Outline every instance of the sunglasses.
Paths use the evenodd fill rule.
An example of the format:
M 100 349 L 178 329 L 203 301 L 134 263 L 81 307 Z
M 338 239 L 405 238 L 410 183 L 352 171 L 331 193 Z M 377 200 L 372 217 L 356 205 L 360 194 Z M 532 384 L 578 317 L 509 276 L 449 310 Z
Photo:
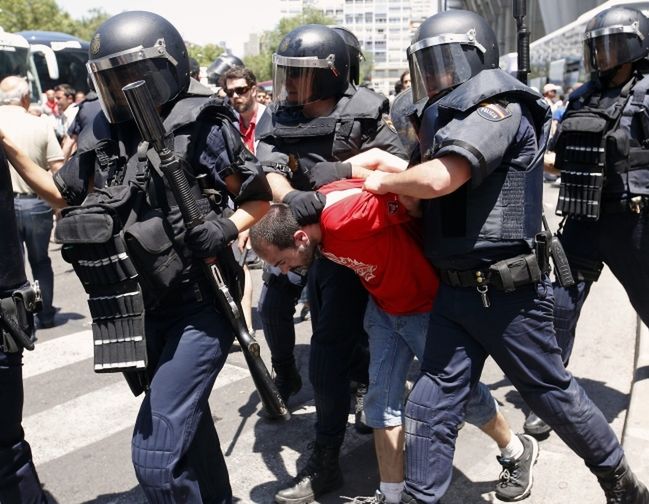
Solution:
M 245 94 L 250 91 L 251 87 L 252 86 L 244 86 L 242 87 L 236 87 L 231 89 L 227 89 L 226 88 L 225 93 L 228 97 L 232 97 L 235 93 L 239 96 L 241 96 Z

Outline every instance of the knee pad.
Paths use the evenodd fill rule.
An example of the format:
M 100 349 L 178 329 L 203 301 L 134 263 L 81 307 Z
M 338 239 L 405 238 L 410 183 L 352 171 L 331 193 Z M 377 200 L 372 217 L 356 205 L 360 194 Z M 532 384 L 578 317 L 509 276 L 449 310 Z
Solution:
M 171 464 L 174 447 L 174 434 L 172 426 L 166 418 L 155 414 L 148 413 L 139 417 L 137 422 L 132 440 L 132 459 L 137 478 L 143 487 L 157 488 L 168 486 L 172 479 L 172 469 Z

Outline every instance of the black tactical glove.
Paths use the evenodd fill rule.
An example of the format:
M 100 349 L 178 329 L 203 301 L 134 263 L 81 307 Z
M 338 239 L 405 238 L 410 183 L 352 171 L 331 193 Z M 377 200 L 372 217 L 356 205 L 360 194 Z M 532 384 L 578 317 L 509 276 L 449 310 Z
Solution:
M 331 162 L 325 161 L 314 164 L 310 172 L 309 176 L 312 186 L 316 189 L 318 189 L 324 185 L 342 179 L 351 178 L 352 172 L 352 167 L 351 163 L 341 162 Z
M 196 257 L 214 257 L 231 242 L 237 238 L 239 232 L 236 226 L 229 218 L 219 217 L 213 220 L 207 220 L 201 224 L 193 228 L 186 231 L 185 238 L 185 242 L 187 246 L 193 253 Z
M 283 198 L 283 202 L 289 206 L 295 218 L 300 225 L 305 225 L 317 223 L 325 205 L 326 199 L 325 195 L 316 191 L 303 191 L 295 190 L 290 192 Z

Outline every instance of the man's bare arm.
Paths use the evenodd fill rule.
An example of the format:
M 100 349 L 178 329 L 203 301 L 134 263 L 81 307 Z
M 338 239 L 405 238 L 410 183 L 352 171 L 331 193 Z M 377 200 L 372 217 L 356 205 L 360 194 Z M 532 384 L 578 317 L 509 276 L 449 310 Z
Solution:
M 45 170 L 36 164 L 7 137 L 0 131 L 0 136 L 8 159 L 19 174 L 36 194 L 47 202 L 54 208 L 61 208 L 67 206 L 67 202 L 63 198 L 53 180 L 51 172 Z

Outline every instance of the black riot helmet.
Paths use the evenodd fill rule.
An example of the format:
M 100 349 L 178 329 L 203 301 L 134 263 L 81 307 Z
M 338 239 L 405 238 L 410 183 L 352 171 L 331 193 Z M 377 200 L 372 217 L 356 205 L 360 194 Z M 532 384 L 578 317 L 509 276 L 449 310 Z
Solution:
M 584 36 L 584 58 L 586 70 L 601 75 L 625 63 L 631 63 L 645 58 L 649 52 L 649 19 L 641 12 L 633 8 L 620 6 L 610 8 L 599 13 L 587 24 Z
M 350 83 L 357 85 L 360 83 L 360 63 L 365 60 L 364 56 L 362 52 L 360 43 L 357 37 L 351 31 L 346 28 L 338 26 L 331 26 L 332 29 L 342 37 L 348 49 L 350 62 L 349 79 Z
M 413 101 L 416 102 L 424 98 L 431 98 L 468 80 L 483 70 L 497 68 L 499 63 L 499 53 L 496 35 L 485 19 L 473 12 L 461 10 L 451 10 L 436 14 L 426 19 L 417 30 L 407 51 L 413 91 Z
M 225 53 L 216 58 L 208 67 L 206 72 L 207 74 L 208 83 L 214 85 L 220 85 L 220 79 L 227 71 L 236 66 L 243 67 L 245 66 L 241 59 L 229 53 Z
M 276 52 L 273 56 L 273 100 L 280 106 L 299 106 L 322 99 L 342 96 L 348 87 L 349 65 L 349 52 L 343 39 L 334 30 L 323 25 L 312 24 L 299 27 L 290 32 L 282 39 Z
M 145 81 L 156 105 L 162 105 L 172 101 L 187 89 L 189 84 L 189 59 L 183 39 L 173 25 L 157 14 L 143 11 L 127 11 L 111 17 L 99 26 L 91 41 L 87 66 L 104 113 L 111 123 L 118 123 L 131 119 L 131 113 L 122 90 L 126 85 L 139 80 Z

